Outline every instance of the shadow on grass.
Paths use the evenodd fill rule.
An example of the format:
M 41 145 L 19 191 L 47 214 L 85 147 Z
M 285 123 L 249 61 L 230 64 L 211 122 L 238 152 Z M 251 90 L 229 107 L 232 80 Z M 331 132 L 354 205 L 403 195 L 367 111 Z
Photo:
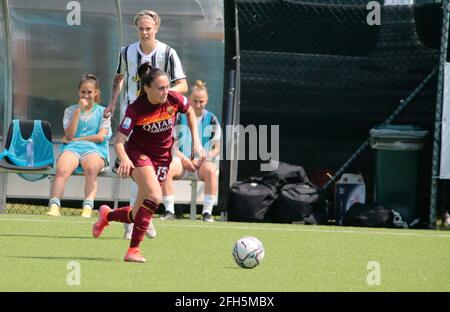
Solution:
M 222 268 L 227 269 L 236 269 L 241 270 L 243 269 L 237 266 L 227 266 Z
M 9 256 L 5 256 L 9 258 L 28 259 L 49 260 L 63 260 L 74 261 L 79 260 L 79 261 L 83 260 L 92 261 L 113 262 L 119 262 L 120 259 L 114 258 L 106 258 L 86 257 L 81 257 L 77 256 L 71 257 L 63 256 L 65 257 L 59 256 Z
M 23 234 L 0 234 L 0 238 L 3 237 L 22 237 L 43 238 L 47 238 L 66 239 L 96 239 L 91 236 L 61 236 L 43 235 Z M 123 238 L 119 237 L 101 237 L 100 240 L 123 240 Z

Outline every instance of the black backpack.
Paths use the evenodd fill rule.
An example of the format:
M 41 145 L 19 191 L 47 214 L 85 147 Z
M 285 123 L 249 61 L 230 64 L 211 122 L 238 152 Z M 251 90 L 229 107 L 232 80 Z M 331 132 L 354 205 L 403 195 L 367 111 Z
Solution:
M 313 204 L 319 200 L 319 196 L 317 188 L 313 185 L 309 183 L 299 183 L 295 184 L 287 184 L 282 188 L 275 205 L 274 210 L 274 222 L 289 223 L 300 221 L 304 221 L 304 218 L 310 215 L 313 210 Z
M 277 169 L 269 172 L 263 176 L 264 183 L 272 185 L 276 187 L 279 192 L 285 184 L 308 183 L 310 182 L 305 171 L 303 167 L 289 164 L 281 162 L 279 162 Z
M 231 186 L 230 191 L 228 215 L 228 219 L 231 221 L 252 222 L 256 222 L 269 221 L 270 217 L 269 212 L 277 196 L 277 191 L 275 187 L 269 184 L 266 184 L 262 178 L 251 177 L 243 181 L 238 181 Z

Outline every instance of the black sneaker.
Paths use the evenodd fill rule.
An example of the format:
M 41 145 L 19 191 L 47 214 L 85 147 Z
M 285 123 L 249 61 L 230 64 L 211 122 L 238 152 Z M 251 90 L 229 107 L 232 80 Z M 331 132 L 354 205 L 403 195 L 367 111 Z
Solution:
M 208 213 L 204 213 L 202 216 L 202 220 L 206 222 L 214 222 L 213 216 L 212 215 Z
M 173 215 L 175 214 L 169 211 L 165 211 L 163 215 L 159 218 L 162 220 L 174 220 L 175 216 Z

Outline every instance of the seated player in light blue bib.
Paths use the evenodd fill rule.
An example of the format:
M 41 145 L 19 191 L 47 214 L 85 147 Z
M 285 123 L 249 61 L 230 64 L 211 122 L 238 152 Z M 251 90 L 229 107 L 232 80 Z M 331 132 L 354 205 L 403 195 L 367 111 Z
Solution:
M 105 118 L 103 115 L 105 108 L 98 104 L 100 101 L 100 92 L 98 80 L 95 76 L 90 74 L 83 77 L 79 84 L 79 100 L 78 104 L 72 105 L 65 110 L 63 122 L 64 132 L 63 143 L 60 148 L 60 153 L 56 165 L 56 175 L 51 190 L 48 215 L 57 216 L 61 215 L 59 211 L 61 206 L 60 201 L 64 193 L 65 184 L 72 173 L 79 168 L 84 172 L 85 178 L 85 198 L 82 205 L 82 211 L 81 216 L 89 219 L 94 205 L 94 201 L 97 189 L 97 176 L 108 164 L 109 158 L 108 141 L 111 136 L 111 121 L 110 117 Z
M 187 176 L 190 176 L 205 182 L 204 197 L 204 201 L 202 213 L 202 220 L 206 222 L 213 222 L 212 212 L 214 204 L 217 200 L 218 188 L 217 172 L 220 149 L 221 130 L 219 121 L 215 115 L 204 108 L 208 102 L 208 91 L 204 82 L 197 80 L 195 85 L 191 88 L 190 101 L 196 115 L 199 137 L 201 139 L 203 148 L 206 153 L 206 159 L 202 160 L 190 159 L 192 146 L 191 141 L 191 135 L 188 127 L 186 118 L 182 115 L 178 115 L 175 131 L 175 140 L 174 148 L 176 148 L 165 183 L 163 185 L 163 201 L 165 208 L 165 213 L 161 216 L 161 220 L 174 219 L 174 207 L 175 197 L 173 184 L 173 180 L 181 179 Z

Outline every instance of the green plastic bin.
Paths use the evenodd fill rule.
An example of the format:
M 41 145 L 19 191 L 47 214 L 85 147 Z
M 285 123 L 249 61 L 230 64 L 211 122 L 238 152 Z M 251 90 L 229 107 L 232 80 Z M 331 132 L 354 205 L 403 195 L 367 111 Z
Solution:
M 409 125 L 388 125 L 380 127 L 374 128 L 370 130 L 370 139 L 371 147 L 376 150 L 375 201 L 387 208 L 392 209 L 400 213 L 404 221 L 409 224 L 419 217 L 417 201 L 418 197 L 419 152 L 424 144 L 428 131 Z

